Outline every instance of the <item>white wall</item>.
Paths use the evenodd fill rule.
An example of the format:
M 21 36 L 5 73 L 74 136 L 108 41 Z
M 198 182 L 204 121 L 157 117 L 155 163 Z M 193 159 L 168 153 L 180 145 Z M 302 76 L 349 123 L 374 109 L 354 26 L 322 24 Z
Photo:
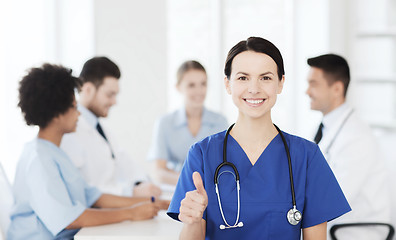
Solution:
M 94 5 L 95 25 L 94 29 L 95 55 L 104 55 L 115 61 L 121 68 L 120 93 L 117 99 L 117 104 L 110 111 L 109 117 L 105 123 L 113 130 L 121 144 L 134 159 L 140 161 L 144 164 L 152 135 L 152 126 L 161 113 L 166 113 L 167 101 L 167 48 L 166 21 L 166 1 L 156 0 L 139 1 L 135 0 L 128 1 L 122 0 L 95 0 Z
M 55 33 L 53 32 L 54 26 L 52 21 L 55 7 L 52 1 L 48 0 L 39 0 L 35 1 L 23 0 L 17 1 L 1 1 L 0 6 L 2 18 L 0 31 L 1 39 L 1 74 L 1 99 L 2 103 L 1 116 L 2 120 L 0 132 L 1 137 L 0 154 L 0 160 L 11 181 L 13 179 L 16 163 L 21 152 L 24 143 L 33 138 L 37 131 L 37 128 L 31 127 L 27 127 L 17 106 L 18 100 L 18 83 L 28 68 L 39 65 L 47 61 L 54 62 L 56 59 L 54 48 L 54 41 Z
M 391 185 L 391 193 L 393 206 L 391 214 L 393 225 L 396 226 L 396 183 L 393 179 L 396 173 L 396 73 L 396 1 L 392 0 L 379 0 L 374 2 L 369 0 L 362 1 L 358 0 L 349 0 L 349 14 L 350 26 L 348 47 L 352 62 L 352 80 L 354 84 L 352 89 L 352 93 L 349 97 L 355 104 L 359 114 L 372 125 L 376 135 L 383 154 L 377 157 L 385 157 Z
M 296 124 L 288 118 L 295 108 L 293 98 L 295 97 L 294 90 L 298 82 L 294 77 L 293 50 L 294 37 L 293 32 L 294 0 L 248 0 L 244 1 L 232 0 L 228 1 L 216 0 L 193 0 L 189 1 L 179 0 L 168 0 L 168 49 L 169 53 L 168 58 L 169 65 L 168 78 L 168 87 L 169 109 L 174 109 L 181 106 L 180 99 L 175 88 L 175 74 L 178 67 L 182 62 L 188 59 L 197 59 L 206 67 L 209 79 L 208 84 L 208 94 L 206 100 L 206 107 L 223 113 L 228 119 L 230 123 L 236 120 L 238 112 L 230 97 L 226 92 L 223 82 L 224 76 L 223 70 L 226 56 L 230 48 L 241 40 L 245 40 L 251 36 L 265 37 L 278 46 L 284 58 L 286 71 L 286 84 L 283 92 L 278 99 L 277 106 L 273 112 L 274 121 L 284 130 L 295 130 Z
M 318 55 L 327 53 L 330 49 L 329 36 L 329 27 L 328 0 L 296 0 L 295 4 L 294 37 L 295 39 L 293 48 L 294 52 L 294 62 L 295 73 L 292 80 L 296 82 L 294 90 L 294 96 L 293 100 L 295 107 L 291 118 L 296 120 L 296 127 L 293 132 L 308 139 L 312 139 L 321 119 L 321 113 L 310 110 L 310 102 L 309 98 L 305 93 L 308 86 L 307 79 L 309 68 L 307 64 L 307 58 L 318 56 Z
M 55 42 L 56 46 L 56 54 L 59 61 L 61 63 L 65 66 L 72 69 L 74 75 L 78 76 L 85 61 L 94 56 L 95 52 L 94 25 L 94 0 L 57 0 L 56 3 L 55 15 L 56 27 L 55 31 L 56 37 Z
M 26 74 L 26 70 L 32 67 L 37 67 L 46 62 L 63 65 L 75 69 L 74 74 L 78 74 L 79 70 L 86 59 L 94 54 L 93 49 L 93 38 L 92 29 L 93 17 L 92 0 L 81 1 L 77 0 L 61 0 L 57 1 L 47 0 L 20 0 L 16 1 L 0 1 L 1 16 L 0 31 L 1 38 L 0 43 L 0 63 L 1 103 L 0 107 L 1 120 L 0 145 L 1 161 L 11 181 L 13 180 L 16 164 L 24 144 L 32 139 L 37 133 L 37 127 L 27 127 L 20 111 L 17 107 L 18 99 L 18 84 L 21 78 Z

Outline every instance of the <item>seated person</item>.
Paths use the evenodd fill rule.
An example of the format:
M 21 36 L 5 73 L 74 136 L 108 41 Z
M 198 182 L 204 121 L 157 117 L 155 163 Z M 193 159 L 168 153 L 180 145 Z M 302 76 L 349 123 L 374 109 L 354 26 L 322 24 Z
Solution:
M 72 239 L 81 227 L 92 226 L 120 222 L 126 220 L 140 220 L 153 218 L 160 209 L 165 209 L 170 204 L 166 201 L 140 197 L 123 197 L 107 194 L 102 194 L 97 188 L 88 186 L 76 168 L 66 154 L 59 147 L 62 137 L 66 133 L 75 131 L 79 113 L 76 107 L 74 92 L 80 85 L 80 80 L 71 75 L 71 70 L 55 65 L 45 64 L 39 68 L 32 68 L 25 77 L 21 80 L 19 88 L 19 106 L 28 125 L 35 125 L 39 127 L 38 136 L 26 145 L 18 163 L 13 189 L 15 203 L 11 216 L 11 222 L 8 231 L 7 239 L 13 240 L 24 239 L 35 239 L 39 240 L 54 239 Z
M 210 111 L 204 107 L 204 103 L 207 90 L 207 76 L 205 68 L 198 61 L 185 61 L 179 68 L 177 74 L 177 90 L 184 96 L 184 106 L 178 110 L 161 117 L 157 122 L 154 130 L 153 141 L 148 158 L 151 161 L 155 161 L 155 176 L 161 182 L 169 184 L 176 185 L 179 175 L 188 151 L 191 145 L 204 138 L 215 133 L 225 130 L 228 126 L 226 118 L 220 114 Z
M 138 196 L 145 197 L 152 196 L 159 197 L 162 193 L 160 188 L 149 182 L 142 167 L 125 153 L 117 143 L 110 129 L 106 128 L 101 123 L 101 119 L 106 118 L 111 108 L 116 104 L 116 100 L 119 90 L 119 80 L 121 76 L 119 67 L 112 61 L 105 57 L 95 57 L 88 60 L 84 65 L 80 75 L 83 84 L 80 91 L 78 109 L 81 113 L 75 132 L 65 135 L 62 140 L 61 147 L 67 154 L 78 169 L 87 183 L 98 188 L 105 193 L 127 196 Z
M 390 222 L 391 205 L 389 191 L 390 189 L 385 162 L 378 148 L 377 142 L 368 125 L 359 118 L 358 114 L 347 101 L 348 86 L 351 80 L 348 62 L 341 56 L 333 54 L 326 54 L 307 59 L 310 70 L 308 76 L 308 87 L 306 92 L 311 101 L 310 105 L 312 110 L 320 111 L 323 116 L 322 122 L 314 139 L 324 154 L 353 210 L 329 224 L 329 229 L 336 224 L 341 224 L 361 222 Z M 350 228 L 338 231 L 336 236 L 342 239 L 379 239 L 385 235 L 380 228 L 366 228 Z

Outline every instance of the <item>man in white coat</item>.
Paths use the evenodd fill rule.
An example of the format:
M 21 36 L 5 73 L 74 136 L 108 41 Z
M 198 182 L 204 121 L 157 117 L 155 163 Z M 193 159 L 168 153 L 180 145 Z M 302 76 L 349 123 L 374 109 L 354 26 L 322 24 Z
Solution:
M 384 160 L 379 151 L 374 137 L 371 132 L 369 127 L 360 120 L 355 110 L 346 103 L 346 95 L 350 79 L 349 67 L 347 61 L 339 55 L 328 54 L 308 59 L 307 63 L 311 67 L 308 78 L 309 85 L 306 92 L 311 100 L 311 109 L 322 112 L 323 119 L 315 139 L 333 171 L 353 211 L 327 224 L 329 230 L 333 224 L 364 222 L 390 222 L 390 199 L 387 175 Z M 337 238 L 342 239 L 382 239 L 378 236 L 385 236 L 377 228 L 373 229 L 365 227 L 337 230 Z
M 104 57 L 94 57 L 85 63 L 81 72 L 80 77 L 83 82 L 80 94 L 78 109 L 81 113 L 78 122 L 76 132 L 65 135 L 60 146 L 69 156 L 80 171 L 88 184 L 98 187 L 103 192 L 119 195 L 130 196 L 152 196 L 157 197 L 162 194 L 160 188 L 147 181 L 146 175 L 138 163 L 134 162 L 127 154 L 120 149 L 110 131 L 103 126 L 100 122 L 100 118 L 104 118 L 108 116 L 109 109 L 116 103 L 116 97 L 119 91 L 119 79 L 121 75 L 118 66 L 108 58 Z

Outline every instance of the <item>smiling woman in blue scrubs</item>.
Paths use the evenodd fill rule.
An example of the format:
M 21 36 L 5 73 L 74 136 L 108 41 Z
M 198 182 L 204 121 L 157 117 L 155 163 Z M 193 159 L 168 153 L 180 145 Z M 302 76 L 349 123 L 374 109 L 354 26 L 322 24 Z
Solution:
M 227 136 L 225 131 L 208 137 L 192 146 L 190 150 L 180 176 L 168 213 L 171 217 L 184 223 L 180 239 L 268 239 L 285 240 L 300 239 L 302 229 L 304 240 L 317 240 L 326 239 L 326 230 L 327 222 L 351 210 L 332 172 L 317 145 L 304 139 L 277 130 L 271 120 L 271 109 L 275 104 L 277 95 L 281 93 L 285 80 L 282 56 L 276 46 L 263 38 L 251 37 L 245 41 L 241 41 L 229 51 L 226 62 L 224 84 L 239 112 L 237 121 Z M 234 168 L 225 165 L 215 174 L 216 169 L 223 161 L 223 145 L 227 145 L 226 160 L 234 165 L 239 175 L 240 190 L 238 191 Z M 302 214 L 302 220 L 288 222 L 288 213 L 295 207 Z M 216 193 L 215 178 L 218 182 L 219 197 Z M 290 153 L 290 165 L 288 159 L 287 148 Z M 289 165 L 293 167 L 289 175 Z

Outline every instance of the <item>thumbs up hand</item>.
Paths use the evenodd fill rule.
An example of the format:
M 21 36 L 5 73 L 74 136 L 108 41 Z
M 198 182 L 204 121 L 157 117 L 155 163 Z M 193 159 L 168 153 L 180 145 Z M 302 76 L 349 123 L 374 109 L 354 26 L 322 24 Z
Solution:
M 191 191 L 187 192 L 185 198 L 181 202 L 179 220 L 185 223 L 189 224 L 196 223 L 200 223 L 208 203 L 208 199 L 206 191 L 203 185 L 202 178 L 198 172 L 194 172 L 192 177 L 196 190 Z

